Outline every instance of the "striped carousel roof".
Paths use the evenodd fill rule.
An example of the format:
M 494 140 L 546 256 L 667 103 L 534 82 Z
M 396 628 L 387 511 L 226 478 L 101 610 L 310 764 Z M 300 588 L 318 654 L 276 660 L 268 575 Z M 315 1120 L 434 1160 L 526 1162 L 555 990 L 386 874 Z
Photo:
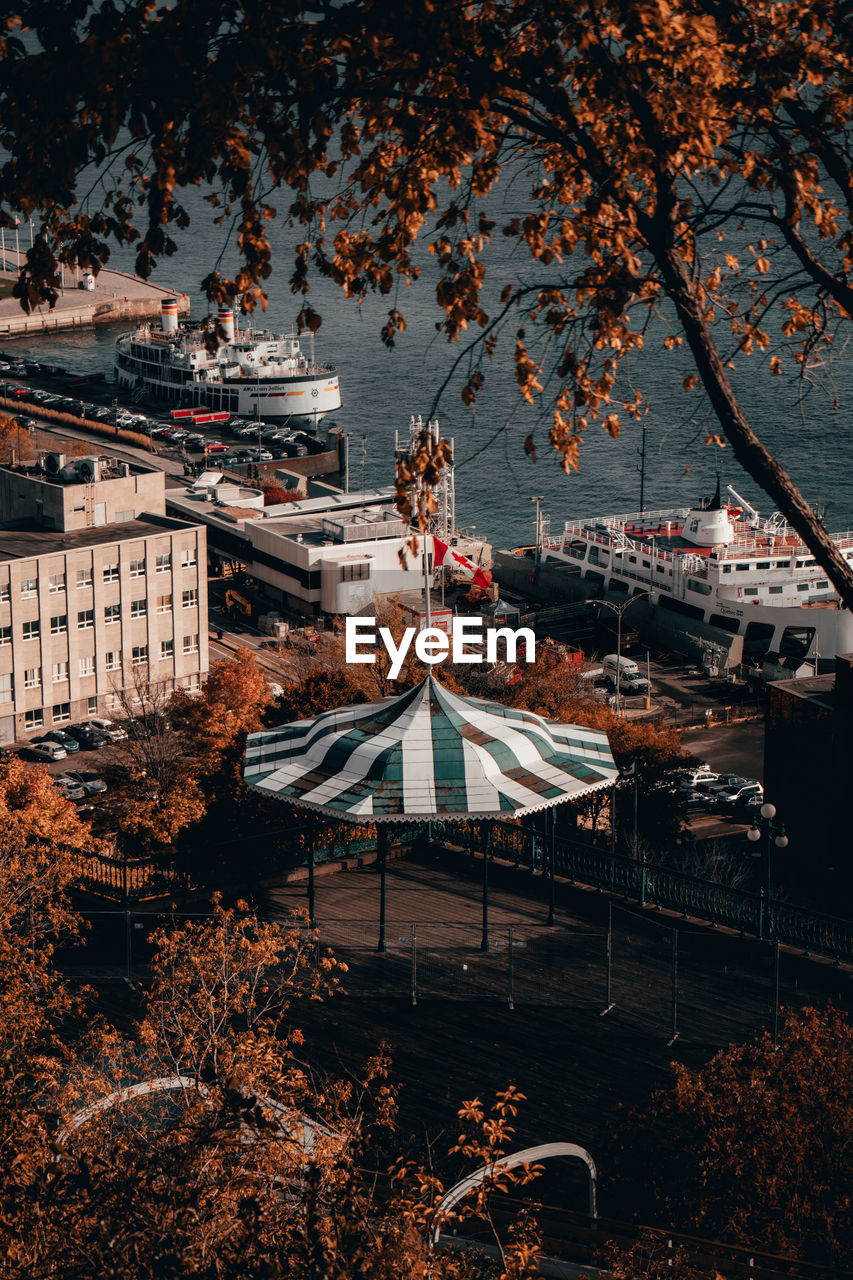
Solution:
M 530 712 L 451 693 L 431 675 L 403 694 L 371 703 L 334 710 L 304 721 L 248 736 L 244 777 L 250 786 L 330 816 L 352 820 L 404 820 L 416 817 L 513 817 L 546 808 L 614 783 L 617 772 L 604 732 L 548 721 Z

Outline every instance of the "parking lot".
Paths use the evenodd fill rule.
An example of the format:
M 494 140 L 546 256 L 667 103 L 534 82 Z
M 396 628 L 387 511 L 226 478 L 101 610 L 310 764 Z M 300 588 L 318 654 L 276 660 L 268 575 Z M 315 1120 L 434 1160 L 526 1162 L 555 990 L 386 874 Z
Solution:
M 109 396 L 106 382 L 96 391 L 93 384 L 85 386 L 86 395 L 64 394 L 68 380 L 51 366 L 42 366 L 31 360 L 3 359 L 0 352 L 0 392 L 8 401 L 20 401 L 23 410 L 15 417 L 22 427 L 31 429 L 38 425 L 38 410 L 49 410 L 80 418 L 82 428 L 87 420 L 148 436 L 155 444 L 178 451 L 184 456 L 215 460 L 221 466 L 238 467 L 279 460 L 307 457 L 325 451 L 327 447 L 305 423 L 275 423 L 197 411 L 186 424 L 174 420 L 162 410 L 155 413 L 144 413 L 137 407 L 128 407 Z

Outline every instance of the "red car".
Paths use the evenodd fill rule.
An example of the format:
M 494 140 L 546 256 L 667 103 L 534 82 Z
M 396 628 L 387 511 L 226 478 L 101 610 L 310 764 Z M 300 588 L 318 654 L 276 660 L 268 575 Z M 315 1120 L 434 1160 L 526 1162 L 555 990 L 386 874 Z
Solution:
M 229 451 L 229 447 L 223 443 L 212 443 L 205 445 L 204 451 L 206 455 L 227 453 Z

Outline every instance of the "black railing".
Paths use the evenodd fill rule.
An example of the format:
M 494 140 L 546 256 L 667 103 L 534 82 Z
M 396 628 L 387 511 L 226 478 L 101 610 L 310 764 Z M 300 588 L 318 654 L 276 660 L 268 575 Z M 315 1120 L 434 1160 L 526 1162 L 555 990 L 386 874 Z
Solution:
M 772 898 L 767 902 L 764 892 L 729 886 L 668 867 L 578 840 L 554 838 L 554 873 L 567 880 L 594 887 L 649 907 L 654 906 L 690 918 L 833 959 L 853 963 L 853 921 L 827 915 Z M 513 823 L 494 822 L 489 843 L 493 854 L 535 873 L 550 871 L 551 837 L 539 830 Z M 429 838 L 435 842 L 452 844 L 473 852 L 482 852 L 486 841 L 485 823 L 429 823 Z
M 853 922 L 772 898 L 759 891 L 730 886 L 581 840 L 553 838 L 553 873 L 565 880 L 590 886 L 646 907 L 656 907 L 678 915 L 843 962 L 853 963 Z M 482 852 L 488 839 L 491 854 L 536 874 L 551 873 L 551 834 L 512 822 L 433 822 L 392 824 L 391 843 L 405 845 L 420 840 L 459 847 L 471 854 Z M 104 897 L 129 903 L 187 891 L 197 886 L 188 874 L 162 858 L 124 860 L 119 856 L 80 854 L 79 886 Z M 357 826 L 340 823 L 312 829 L 300 823 L 264 838 L 270 843 L 266 867 L 307 865 L 311 840 L 316 862 L 337 861 L 375 851 L 377 830 L 372 822 Z

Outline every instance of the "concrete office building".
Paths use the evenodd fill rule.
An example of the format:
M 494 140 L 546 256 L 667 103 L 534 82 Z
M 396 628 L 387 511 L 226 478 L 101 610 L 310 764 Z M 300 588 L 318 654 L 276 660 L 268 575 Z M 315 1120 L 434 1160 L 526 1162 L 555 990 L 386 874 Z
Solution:
M 67 460 L 51 454 L 41 457 L 37 467 L 0 467 L 0 742 L 5 743 L 96 714 L 109 716 L 119 709 L 121 692 L 142 675 L 167 687 L 197 688 L 208 668 L 205 528 L 165 516 L 165 478 L 163 473 L 101 458 Z

